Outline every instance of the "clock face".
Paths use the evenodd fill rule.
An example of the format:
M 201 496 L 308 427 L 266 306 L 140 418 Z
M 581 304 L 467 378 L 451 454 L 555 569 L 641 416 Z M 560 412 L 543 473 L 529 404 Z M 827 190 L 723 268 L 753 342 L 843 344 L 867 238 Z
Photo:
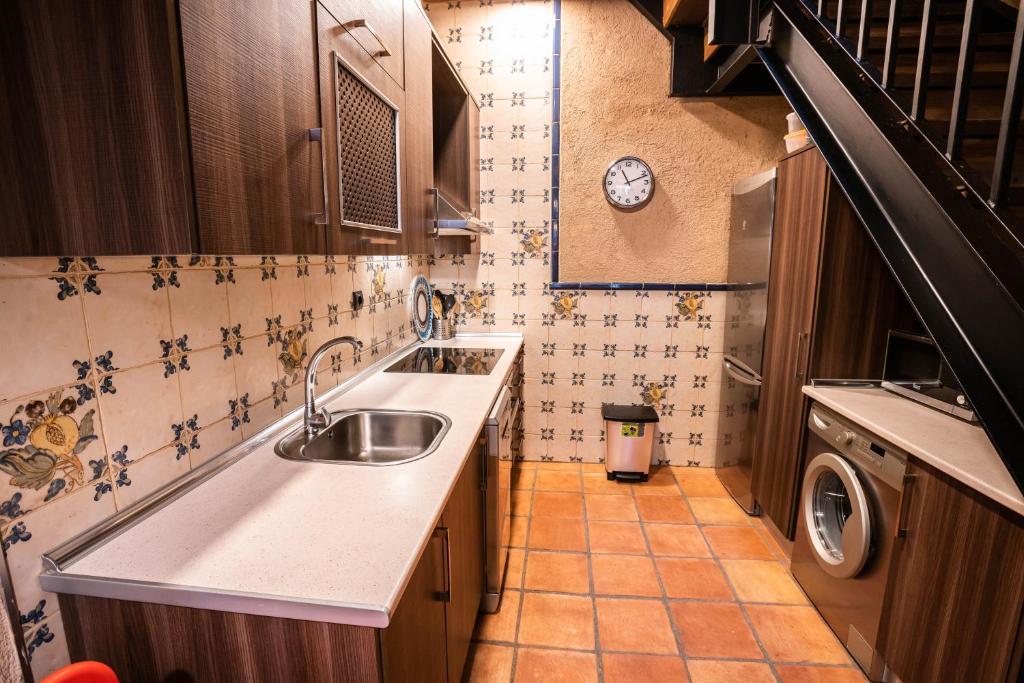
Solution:
M 641 160 L 635 157 L 624 157 L 614 162 L 607 170 L 603 181 L 605 196 L 612 205 L 622 209 L 635 209 L 643 206 L 649 201 L 653 193 L 655 184 L 654 177 L 649 166 Z

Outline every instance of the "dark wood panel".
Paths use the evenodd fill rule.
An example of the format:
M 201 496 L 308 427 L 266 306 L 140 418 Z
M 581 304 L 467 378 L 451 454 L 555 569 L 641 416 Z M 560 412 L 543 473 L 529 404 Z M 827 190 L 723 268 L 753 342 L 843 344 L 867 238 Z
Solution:
M 805 409 L 801 387 L 806 383 L 822 233 L 826 202 L 827 165 L 816 149 L 811 148 L 802 154 L 792 156 L 779 163 L 762 375 L 764 379 L 759 400 L 758 427 L 752 474 L 752 492 L 766 514 L 783 534 L 791 539 L 801 457 L 800 448 Z
M 316 10 L 316 25 L 319 62 L 320 116 L 323 122 L 329 201 L 329 224 L 327 230 L 327 248 L 329 254 L 403 254 L 402 235 L 383 231 L 365 230 L 342 226 L 338 171 L 337 142 L 338 138 L 333 59 L 335 52 L 355 71 L 400 109 L 400 128 L 405 128 L 404 93 L 398 85 L 357 41 L 355 35 L 342 28 L 340 19 L 320 3 L 314 3 Z M 329 5 L 347 16 L 358 11 L 351 0 L 336 0 Z M 400 148 L 400 156 L 405 153 Z
M 470 212 L 480 217 L 480 138 L 479 123 L 480 113 L 479 108 L 475 101 L 470 99 L 467 104 L 467 125 L 469 141 L 468 146 L 469 159 L 467 164 L 469 175 L 468 194 Z
M 442 516 L 442 524 L 448 528 L 450 549 L 451 602 L 447 603 L 446 615 L 448 666 L 448 683 L 457 683 L 462 680 L 462 674 L 484 589 L 484 556 L 485 548 L 483 478 L 483 441 L 469 456 Z
M 0 3 L 0 171 L 0 256 L 186 253 L 195 250 L 193 206 L 174 2 L 91 0 L 72 2 L 8 1 Z
M 447 60 L 440 45 L 435 43 L 432 51 L 434 179 L 437 187 L 460 210 L 468 211 L 472 209 L 470 182 L 471 174 L 479 174 L 479 133 L 478 122 L 474 131 L 472 121 L 474 104 Z M 474 156 L 472 145 L 476 142 L 476 167 L 470 166 Z
M 912 462 L 908 472 L 911 476 L 903 497 L 906 536 L 898 541 L 879 638 L 879 649 L 890 667 L 907 683 L 939 681 L 1005 681 L 1018 679 L 1021 652 L 1017 647 L 1024 596 L 1024 520 L 922 463 Z
M 423 553 L 387 629 L 381 631 L 381 651 L 384 680 L 390 683 L 401 683 L 405 681 L 421 681 L 425 683 L 444 683 L 447 679 L 447 659 L 445 627 L 445 604 L 439 595 L 444 583 L 441 537 L 433 537 Z
M 813 332 L 810 376 L 814 378 L 860 378 L 877 379 L 882 377 L 888 329 L 919 329 L 919 323 L 913 310 L 841 189 L 830 175 L 822 252 L 822 261 L 817 293 L 818 299 Z
M 405 0 L 405 52 L 406 56 L 405 105 L 402 120 L 402 159 L 404 171 L 402 193 L 404 223 L 402 240 L 403 252 L 413 254 L 430 253 L 434 213 L 431 189 L 433 185 L 433 145 L 431 52 L 432 35 L 429 21 L 416 0 Z
M 201 250 L 205 253 L 323 253 L 325 228 L 314 223 L 314 215 L 323 209 L 320 146 L 309 141 L 308 130 L 319 126 L 314 18 L 311 3 L 292 0 L 256 0 L 244 3 L 227 0 L 180 0 L 181 26 Z
M 364 682 L 380 680 L 376 629 L 305 621 L 61 594 L 60 605 L 72 661 L 89 659 L 101 661 L 112 667 L 122 683 L 235 681 L 277 683 L 281 681 Z

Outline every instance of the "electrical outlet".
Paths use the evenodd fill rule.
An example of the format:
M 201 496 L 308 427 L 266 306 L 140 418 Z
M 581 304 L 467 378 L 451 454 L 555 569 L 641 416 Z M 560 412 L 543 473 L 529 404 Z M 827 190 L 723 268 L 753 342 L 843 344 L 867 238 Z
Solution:
M 357 290 L 352 293 L 352 297 L 351 301 L 352 305 L 352 310 L 357 311 L 361 309 L 364 305 L 364 296 L 362 290 Z

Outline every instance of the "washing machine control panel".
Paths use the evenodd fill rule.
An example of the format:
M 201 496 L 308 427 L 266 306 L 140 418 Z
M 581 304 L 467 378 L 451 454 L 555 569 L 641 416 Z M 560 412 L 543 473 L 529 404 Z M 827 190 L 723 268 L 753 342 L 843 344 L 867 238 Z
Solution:
M 816 403 L 811 408 L 808 420 L 808 428 L 832 446 L 836 452 L 865 467 L 869 468 L 878 476 L 894 487 L 901 488 L 906 468 L 907 457 L 904 452 L 874 437 L 869 433 L 849 423 L 824 407 Z

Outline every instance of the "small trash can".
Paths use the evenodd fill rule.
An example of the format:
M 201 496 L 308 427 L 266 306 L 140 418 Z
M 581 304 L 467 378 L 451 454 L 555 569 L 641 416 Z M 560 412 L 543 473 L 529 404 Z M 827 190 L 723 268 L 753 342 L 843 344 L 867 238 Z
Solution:
M 654 434 L 659 419 L 656 411 L 651 406 L 618 405 L 607 404 L 602 407 L 602 415 L 605 424 L 606 446 L 606 456 L 605 461 L 608 480 L 647 481 L 653 452 Z

